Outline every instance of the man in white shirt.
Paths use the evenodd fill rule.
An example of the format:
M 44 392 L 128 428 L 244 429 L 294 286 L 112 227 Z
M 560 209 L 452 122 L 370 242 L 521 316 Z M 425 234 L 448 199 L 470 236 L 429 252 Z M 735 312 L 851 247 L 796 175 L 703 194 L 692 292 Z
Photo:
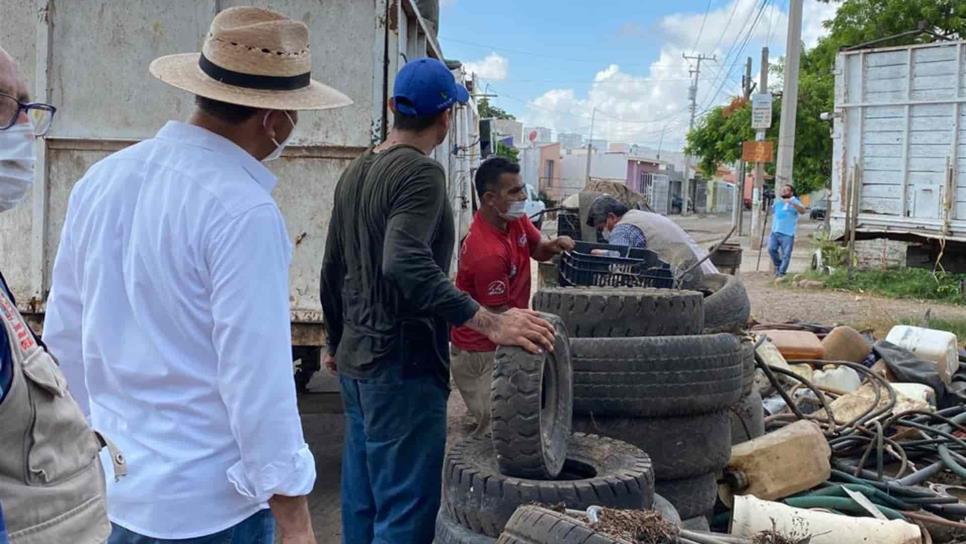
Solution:
M 306 498 L 315 483 L 315 462 L 303 438 L 291 374 L 288 271 L 292 249 L 281 213 L 270 195 L 277 178 L 260 162 L 278 157 L 294 131 L 298 110 L 340 107 L 352 102 L 344 95 L 311 79 L 308 27 L 273 11 L 246 7 L 224 10 L 214 18 L 202 52 L 157 58 L 149 69 L 156 78 L 196 95 L 197 109 L 186 123 L 168 122 L 157 136 L 115 154 L 94 165 L 72 190 L 56 259 L 43 339 L 61 362 L 70 385 L 95 426 L 114 438 L 128 459 L 129 477 L 108 487 L 108 511 L 114 526 L 110 544 L 166 542 L 173 539 L 240 544 L 272 542 L 276 522 L 284 543 L 314 543 Z

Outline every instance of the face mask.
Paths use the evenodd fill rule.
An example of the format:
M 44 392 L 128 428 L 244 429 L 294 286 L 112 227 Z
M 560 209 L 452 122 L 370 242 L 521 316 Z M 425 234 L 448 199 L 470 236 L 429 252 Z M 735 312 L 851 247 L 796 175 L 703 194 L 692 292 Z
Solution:
M 514 220 L 518 219 L 526 215 L 525 206 L 525 201 L 515 201 L 511 203 L 508 211 L 502 214 L 507 218 Z
M 276 145 L 276 149 L 269 154 L 269 155 L 262 159 L 263 162 L 273 161 L 279 158 L 285 148 L 291 140 L 295 132 L 295 123 L 287 112 L 283 112 L 288 119 L 292 126 L 292 130 L 286 139 L 280 143 L 273 137 L 272 142 Z M 263 127 L 267 120 L 269 113 L 266 113 L 266 117 L 263 120 Z
M 34 140 L 32 128 L 28 123 L 14 124 L 10 129 L 0 131 L 0 213 L 13 208 L 22 201 L 33 182 L 35 158 L 34 153 Z
M 609 240 L 612 230 L 607 228 L 603 228 L 601 232 L 601 234 L 604 240 Z

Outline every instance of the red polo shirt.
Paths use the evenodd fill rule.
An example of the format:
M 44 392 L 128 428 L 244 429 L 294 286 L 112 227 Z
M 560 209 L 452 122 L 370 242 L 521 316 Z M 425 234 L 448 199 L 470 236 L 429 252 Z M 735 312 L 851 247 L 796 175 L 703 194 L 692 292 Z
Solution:
M 540 233 L 526 216 L 507 224 L 507 231 L 498 230 L 477 212 L 462 246 L 456 285 L 461 290 L 466 292 L 481 305 L 491 307 L 507 306 L 524 309 L 529 307 L 531 279 L 530 268 L 531 253 L 537 248 L 541 240 Z M 451 341 L 456 347 L 466 351 L 482 352 L 495 350 L 497 346 L 482 334 L 464 326 L 452 328 Z

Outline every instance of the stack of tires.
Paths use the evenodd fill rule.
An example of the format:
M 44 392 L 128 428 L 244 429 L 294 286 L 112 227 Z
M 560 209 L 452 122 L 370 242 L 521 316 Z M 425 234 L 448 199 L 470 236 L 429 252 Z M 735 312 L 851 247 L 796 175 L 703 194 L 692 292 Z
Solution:
M 704 295 L 705 333 L 739 333 L 746 328 L 750 315 L 750 301 L 744 286 L 737 277 L 723 274 L 704 275 L 697 287 Z M 750 339 L 742 337 L 742 356 L 743 366 L 742 397 L 731 410 L 732 443 L 737 444 L 761 436 L 764 432 L 762 398 L 754 386 L 755 374 L 754 345 Z
M 705 334 L 705 297 L 701 292 L 656 289 L 553 288 L 539 291 L 534 298 L 534 309 L 560 315 L 572 336 L 574 430 L 597 433 L 631 443 L 648 453 L 654 466 L 656 492 L 672 503 L 686 524 L 711 512 L 717 496 L 717 475 L 731 457 L 731 410 L 741 398 L 745 378 L 742 342 L 731 333 Z
M 654 472 L 649 457 L 635 446 L 610 438 L 571 432 L 573 374 L 570 341 L 564 323 L 556 316 L 544 315 L 556 328 L 555 350 L 551 353 L 531 354 L 518 348 L 502 347 L 496 352 L 491 393 L 491 436 L 470 438 L 453 446 L 447 453 L 443 471 L 443 504 L 438 515 L 434 543 L 439 544 L 493 544 L 519 506 L 534 503 L 559 505 L 582 510 L 594 505 L 623 509 L 650 508 L 654 501 Z

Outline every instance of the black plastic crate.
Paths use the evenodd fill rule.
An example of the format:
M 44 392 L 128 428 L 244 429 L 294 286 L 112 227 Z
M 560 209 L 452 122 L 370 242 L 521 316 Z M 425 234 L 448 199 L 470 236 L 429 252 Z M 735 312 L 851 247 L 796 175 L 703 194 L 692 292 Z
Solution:
M 559 282 L 561 286 L 644 287 L 671 288 L 675 282 L 669 264 L 661 261 L 653 251 L 641 248 L 585 242 L 577 242 L 574 250 L 561 255 L 559 267 Z M 616 252 L 617 256 L 591 255 L 592 250 L 605 250 L 611 252 Z
M 581 228 L 579 214 L 568 209 L 559 211 L 557 215 L 557 232 L 558 236 L 568 236 L 576 241 L 581 240 Z

